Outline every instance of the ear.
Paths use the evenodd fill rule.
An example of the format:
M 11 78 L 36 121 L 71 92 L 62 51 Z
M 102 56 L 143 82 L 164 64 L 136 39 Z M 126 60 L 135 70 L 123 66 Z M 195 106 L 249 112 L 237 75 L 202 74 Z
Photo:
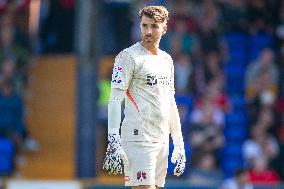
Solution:
M 163 36 L 167 31 L 167 25 L 166 23 L 163 27 Z

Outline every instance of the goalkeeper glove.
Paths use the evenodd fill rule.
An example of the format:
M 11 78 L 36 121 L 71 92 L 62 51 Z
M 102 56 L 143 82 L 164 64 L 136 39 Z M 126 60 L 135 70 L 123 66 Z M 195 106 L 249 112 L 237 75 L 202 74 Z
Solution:
M 174 147 L 173 154 L 172 152 L 171 162 L 175 164 L 176 162 L 176 166 L 174 170 L 174 175 L 179 176 L 184 172 L 185 168 L 186 157 L 185 156 L 185 151 L 183 147 Z
M 104 169 L 110 174 L 122 174 L 122 163 L 123 161 L 124 165 L 128 165 L 129 163 L 129 162 L 125 153 L 121 146 L 120 139 L 120 135 L 117 133 L 109 133 L 108 136 L 108 145 L 106 153 L 106 158 L 105 156 L 103 168 Z

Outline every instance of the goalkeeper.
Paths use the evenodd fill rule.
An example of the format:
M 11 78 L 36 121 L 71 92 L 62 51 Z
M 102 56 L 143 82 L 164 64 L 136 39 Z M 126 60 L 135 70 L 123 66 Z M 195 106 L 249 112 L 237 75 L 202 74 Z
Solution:
M 141 21 L 140 25 L 142 41 L 135 44 L 119 53 L 115 60 L 112 77 L 112 86 L 108 108 L 108 145 L 103 167 L 107 171 L 111 174 L 121 174 L 124 167 L 125 181 L 125 186 L 131 186 L 134 188 L 156 188 L 164 186 L 168 163 L 169 143 L 169 135 L 170 133 L 174 143 L 174 150 L 171 157 L 171 161 L 176 164 L 174 171 L 175 176 L 179 176 L 184 172 L 186 159 L 185 155 L 183 137 L 182 137 L 180 120 L 174 96 L 174 72 L 173 61 L 170 55 L 159 49 L 160 38 L 167 32 L 168 10 L 162 6 L 147 6 L 140 10 L 139 15 Z M 120 136 L 121 108 L 122 101 L 125 100 L 125 117 L 122 123 L 121 132 Z

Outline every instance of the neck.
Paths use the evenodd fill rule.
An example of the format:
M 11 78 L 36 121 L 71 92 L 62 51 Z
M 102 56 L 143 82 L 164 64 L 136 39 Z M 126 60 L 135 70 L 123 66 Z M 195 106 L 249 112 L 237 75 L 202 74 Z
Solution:
M 159 46 L 158 44 L 152 44 L 148 45 L 147 43 L 144 43 L 143 40 L 141 44 L 149 51 L 153 54 L 157 54 Z

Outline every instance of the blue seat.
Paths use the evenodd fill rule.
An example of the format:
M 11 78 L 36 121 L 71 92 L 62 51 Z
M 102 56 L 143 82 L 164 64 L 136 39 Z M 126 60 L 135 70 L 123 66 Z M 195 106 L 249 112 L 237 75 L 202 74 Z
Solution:
M 249 59 L 249 54 L 247 50 L 245 49 L 229 49 L 228 56 L 229 54 L 229 62 L 240 65 L 241 64 L 247 64 Z
M 11 140 L 7 138 L 0 138 L 0 152 L 5 153 L 11 154 L 14 153 L 14 149 L 13 145 L 14 146 Z
M 227 94 L 230 95 L 244 95 L 244 90 L 240 88 L 234 87 L 236 88 L 230 88 L 226 90 Z
M 261 34 L 257 34 L 250 36 L 250 58 L 251 60 L 255 60 L 259 55 L 259 54 L 263 48 L 272 48 L 273 46 L 273 39 L 271 35 L 264 33 L 259 33 Z
M 227 73 L 227 77 L 231 77 L 233 75 L 244 77 L 244 75 L 246 71 L 246 66 L 244 65 L 228 64 L 226 64 L 225 67 L 225 73 Z
M 236 129 L 226 128 L 224 134 L 225 132 L 225 137 L 231 140 L 232 141 L 239 141 L 245 139 L 247 136 L 247 130 L 245 129 Z
M 254 47 L 263 48 L 268 47 L 272 47 L 273 45 L 273 40 L 272 36 L 266 33 L 258 33 L 260 34 L 251 35 L 250 38 L 250 44 Z
M 247 119 L 245 114 L 243 113 L 230 113 L 225 116 L 226 120 L 226 124 L 233 124 L 238 123 L 236 124 L 245 123 Z
M 190 113 L 191 113 L 193 106 L 193 98 L 189 95 L 176 95 L 175 98 L 177 106 L 183 106 L 185 107 L 187 112 L 186 113 L 186 114 L 188 118 Z
M 244 95 L 245 90 L 244 88 L 244 84 L 241 82 L 227 82 L 227 84 L 226 91 L 228 95 Z
M 232 177 L 236 169 L 237 170 L 239 168 L 243 167 L 243 163 L 242 159 L 238 158 L 229 158 L 231 159 L 226 158 L 228 159 L 223 159 L 222 163 L 222 167 L 224 172 L 225 179 L 226 178 Z
M 229 160 L 224 160 L 223 163 L 223 169 L 228 170 L 234 170 L 238 168 L 243 166 L 243 162 L 242 159 L 240 159 L 236 157 L 237 158 L 230 158 L 230 162 Z
M 183 105 L 191 107 L 193 103 L 193 100 L 191 96 L 189 95 L 176 95 L 175 98 L 177 105 Z
M 0 138 L 0 174 L 3 175 L 9 175 L 12 173 L 13 169 L 14 162 L 15 148 L 13 143 L 10 139 L 4 138 Z
M 235 58 L 232 56 L 231 55 L 229 59 L 226 63 L 225 61 L 226 66 L 227 64 L 232 65 L 246 65 L 244 66 L 248 65 L 249 61 L 247 60 L 249 60 L 249 56 L 247 57 L 235 57 Z
M 223 150 L 223 155 L 224 155 L 231 158 L 232 156 L 232 158 L 236 157 L 241 158 L 242 156 L 242 144 L 238 143 L 239 142 L 235 143 L 231 142 L 233 143 L 230 143 L 226 144 L 226 145 Z
M 247 130 L 247 122 L 238 122 L 234 123 L 226 124 L 226 128 L 232 131 L 232 132 L 236 130 L 244 130 L 242 131 Z
M 247 35 L 242 33 L 237 33 L 231 32 L 233 33 L 226 33 L 224 36 L 224 38 L 228 45 L 229 49 L 241 49 L 246 48 L 247 44 Z
M 247 104 L 246 99 L 242 96 L 236 95 L 234 95 L 230 97 L 231 105 L 232 103 L 233 108 L 237 110 L 241 109 L 245 109 Z
M 241 74 L 235 74 L 231 73 L 226 75 L 227 83 L 227 85 L 228 83 L 227 88 L 233 87 L 237 85 L 238 87 L 242 86 L 240 87 L 244 88 L 245 80 L 244 76 Z
M 226 89 L 227 93 L 231 96 L 232 95 L 243 95 L 245 90 L 245 86 L 244 79 L 243 75 L 239 74 L 240 75 L 236 74 L 227 74 L 226 85 Z

